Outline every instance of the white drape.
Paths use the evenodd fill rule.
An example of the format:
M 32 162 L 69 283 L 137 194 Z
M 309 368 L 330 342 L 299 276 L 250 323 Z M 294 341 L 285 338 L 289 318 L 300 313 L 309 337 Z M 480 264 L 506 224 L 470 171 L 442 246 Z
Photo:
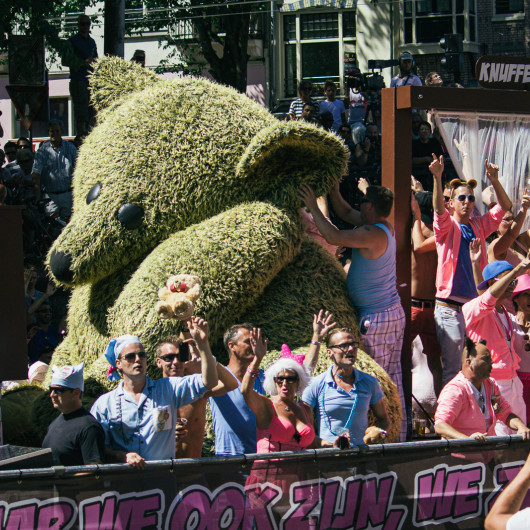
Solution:
M 462 180 L 476 179 L 478 183 L 475 194 L 477 198 L 477 206 L 484 214 L 485 206 L 480 199 L 483 191 L 489 184 L 484 168 L 484 159 L 499 166 L 499 178 L 504 188 L 513 202 L 514 215 L 519 211 L 525 186 L 530 189 L 530 116 L 511 114 L 466 113 L 450 111 L 434 111 L 436 123 L 440 131 L 455 169 Z M 455 146 L 455 139 L 459 144 L 464 139 L 466 145 L 465 150 L 470 174 L 463 175 L 463 153 Z M 530 228 L 530 219 L 527 218 L 523 230 Z

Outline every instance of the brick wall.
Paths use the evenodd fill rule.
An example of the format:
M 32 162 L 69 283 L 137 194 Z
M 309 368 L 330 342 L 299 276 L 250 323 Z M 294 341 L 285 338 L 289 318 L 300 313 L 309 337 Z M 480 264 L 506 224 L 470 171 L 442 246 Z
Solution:
M 525 0 L 524 5 L 524 19 L 511 21 L 497 21 L 493 20 L 495 5 L 494 0 L 477 0 L 478 41 L 485 45 L 485 53 L 489 55 L 502 55 L 521 56 L 530 55 L 530 0 Z

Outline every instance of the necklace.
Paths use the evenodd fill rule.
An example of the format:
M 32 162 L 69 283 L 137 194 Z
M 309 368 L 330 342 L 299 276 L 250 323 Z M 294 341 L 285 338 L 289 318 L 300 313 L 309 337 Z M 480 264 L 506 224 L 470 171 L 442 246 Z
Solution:
M 334 374 L 337 376 L 341 379 L 345 381 L 348 379 L 355 378 L 355 374 L 352 370 L 352 374 L 348 376 L 343 376 L 338 373 L 335 368 Z
M 354 416 L 357 403 L 358 395 L 356 392 L 349 415 L 347 420 L 340 432 L 335 432 L 331 427 L 331 421 L 325 407 L 325 400 L 326 390 L 327 384 L 323 384 L 323 391 L 321 395 L 321 409 L 323 418 L 327 428 L 334 436 L 338 436 L 342 435 L 344 431 L 349 431 L 350 427 L 352 421 Z

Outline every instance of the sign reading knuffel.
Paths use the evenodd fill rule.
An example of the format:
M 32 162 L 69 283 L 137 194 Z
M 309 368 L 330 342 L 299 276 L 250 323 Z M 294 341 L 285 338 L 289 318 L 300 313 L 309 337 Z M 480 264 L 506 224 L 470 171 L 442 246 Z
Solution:
M 492 56 L 483 56 L 478 59 L 475 68 L 475 74 L 480 85 L 486 88 L 504 89 L 527 90 L 530 88 L 530 58 L 522 57 Z

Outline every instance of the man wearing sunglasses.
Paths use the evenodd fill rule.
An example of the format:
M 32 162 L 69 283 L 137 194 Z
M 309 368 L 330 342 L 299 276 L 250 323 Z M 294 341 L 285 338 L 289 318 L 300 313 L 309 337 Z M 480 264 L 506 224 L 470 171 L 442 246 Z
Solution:
M 104 462 L 105 446 L 105 434 L 101 426 L 83 406 L 81 399 L 84 387 L 83 372 L 84 362 L 74 366 L 52 367 L 52 377 L 50 385 L 50 396 L 53 407 L 62 413 L 51 423 L 42 444 L 43 448 L 51 448 L 54 465 L 71 466 L 97 464 Z
M 186 420 L 187 429 L 180 424 L 176 426 L 176 433 L 175 458 L 196 458 L 201 457 L 206 419 L 206 406 L 208 398 L 212 396 L 220 396 L 238 388 L 238 383 L 234 376 L 221 364 L 217 364 L 217 370 L 219 381 L 215 388 L 208 392 L 201 398 L 178 409 L 178 417 Z M 156 349 L 156 365 L 161 369 L 163 377 L 181 377 L 192 374 L 200 373 L 201 367 L 199 352 L 189 332 L 189 328 L 183 327 L 181 336 L 184 340 L 175 336 L 170 336 L 163 339 Z M 203 320 L 192 317 L 205 333 L 208 333 L 207 323 Z M 190 360 L 190 351 L 194 353 Z
M 116 389 L 99 397 L 92 407 L 91 413 L 102 425 L 105 430 L 107 453 L 118 461 L 125 462 L 139 469 L 144 469 L 146 460 L 158 460 L 175 458 L 175 427 L 179 408 L 200 398 L 209 390 L 213 389 L 218 381 L 216 361 L 211 352 L 207 338 L 195 322 L 189 321 L 191 335 L 197 345 L 201 359 L 201 374 L 178 378 L 172 377 L 154 380 L 147 377 L 147 355 L 139 338 L 132 335 L 124 335 L 111 340 L 105 352 L 105 356 L 110 365 L 107 377 L 111 380 L 119 380 L 121 373 L 123 380 Z
M 302 401 L 311 415 L 316 414 L 316 425 L 320 440 L 333 444 L 338 442 L 337 437 L 346 437 L 351 447 L 361 445 L 368 425 L 368 411 L 372 411 L 376 419 L 376 424 L 379 429 L 379 435 L 383 441 L 390 423 L 383 399 L 383 393 L 376 378 L 354 368 L 359 344 L 357 337 L 347 328 L 331 330 L 328 334 L 327 343 L 327 354 L 334 363 L 327 371 L 312 379 L 309 385 L 302 394 Z
M 452 216 L 446 208 L 442 191 L 443 157 L 434 156 L 429 168 L 434 178 L 433 188 L 434 228 L 438 260 L 436 280 L 436 298 L 435 317 L 436 331 L 442 354 L 442 383 L 446 385 L 461 369 L 461 353 L 463 349 L 466 329 L 462 312 L 462 306 L 477 295 L 469 253 L 470 243 L 477 237 L 480 241 L 482 250 L 481 257 L 481 267 L 485 267 L 487 263 L 485 239 L 497 229 L 506 211 L 512 208 L 512 203 L 502 186 L 498 177 L 499 167 L 485 161 L 486 174 L 497 196 L 498 204 L 482 216 L 471 218 L 475 202 L 474 189 L 477 181 L 460 182 L 453 186 L 448 206 L 455 209 Z M 463 153 L 463 157 L 468 157 L 468 153 Z
M 493 361 L 491 376 L 496 382 L 504 398 L 510 405 L 513 412 L 526 423 L 526 407 L 523 397 L 523 386 L 517 374 L 517 370 L 519 366 L 519 355 L 525 354 L 521 331 L 515 316 L 508 312 L 503 305 L 503 301 L 511 297 L 518 276 L 525 273 L 530 267 L 530 259 L 526 258 L 514 268 L 506 261 L 495 261 L 487 265 L 482 272 L 483 281 L 476 286 L 479 291 L 486 290 L 481 295 L 463 305 L 462 312 L 468 336 L 475 342 L 485 339 Z M 498 436 L 513 434 L 506 424 L 498 422 L 495 431 Z M 472 252 L 473 262 L 476 272 L 480 275 L 480 266 L 476 253 Z

